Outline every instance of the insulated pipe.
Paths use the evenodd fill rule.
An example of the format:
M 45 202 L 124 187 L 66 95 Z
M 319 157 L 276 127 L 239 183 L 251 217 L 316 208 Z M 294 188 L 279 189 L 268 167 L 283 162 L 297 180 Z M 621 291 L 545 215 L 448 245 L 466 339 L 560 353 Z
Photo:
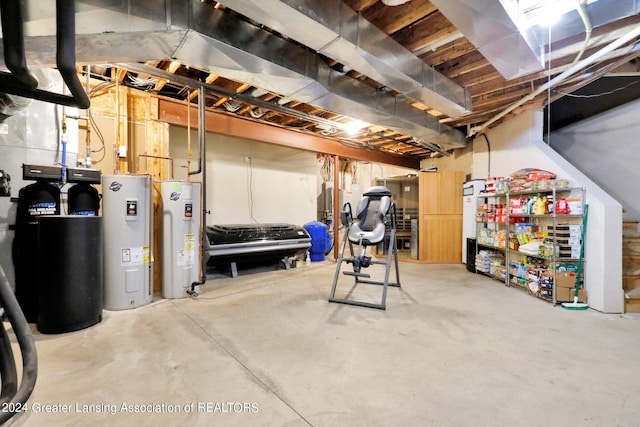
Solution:
M 56 34 L 57 58 L 56 63 L 58 70 L 70 91 L 76 103 L 76 106 L 81 109 L 87 109 L 90 105 L 90 101 L 80 81 L 76 70 L 75 51 L 75 5 L 73 0 L 56 0 Z
M 471 128 L 468 136 L 471 137 L 482 131 L 489 126 L 505 116 L 520 106 L 531 100 L 548 89 L 562 82 L 570 76 L 594 63 L 607 54 L 614 50 L 631 41 L 640 35 L 640 26 L 637 26 L 625 35 L 619 38 L 590 56 L 572 66 L 554 78 L 539 87 L 533 92 L 508 107 L 500 113 L 481 125 Z
M 4 327 L 0 327 L 0 404 L 2 404 L 10 401 L 17 391 L 18 383 L 18 378 L 13 351 L 12 352 L 11 342 L 7 333 Z
M 0 411 L 0 425 L 2 425 L 17 413 L 24 405 L 30 396 L 35 386 L 37 375 L 37 356 L 36 347 L 29 326 L 21 309 L 13 293 L 2 267 L 0 265 L 0 302 L 6 313 L 20 347 L 23 367 L 22 372 L 22 380 L 18 389 L 10 401 L 13 405 L 7 405 L 7 411 L 3 410 Z M 2 354 L 3 359 L 10 355 Z
M 89 108 L 90 101 L 78 77 L 75 67 L 75 6 L 73 0 L 56 0 L 56 21 L 57 67 L 72 96 L 41 90 L 34 87 L 31 81 L 29 86 L 25 86 L 23 80 L 29 80 L 21 66 L 17 67 L 18 75 L 0 73 L 0 92 L 11 94 L 57 104 L 85 109 Z M 3 42 L 6 46 L 8 30 L 19 23 L 11 23 L 8 28 L 3 25 Z M 13 56 L 24 57 L 24 49 Z M 0 5 L 11 2 L 8 0 L 1 0 Z M 9 48 L 9 50 L 20 47 L 21 43 Z M 20 20 L 19 24 L 20 28 L 24 24 Z M 9 35 L 9 39 L 18 34 Z M 16 1 L 11 3 L 20 3 Z M 11 60 L 15 62 L 16 58 Z
M 3 33 L 4 61 L 8 69 L 20 82 L 26 88 L 31 90 L 36 89 L 38 85 L 38 81 L 27 68 L 24 45 L 23 19 L 22 12 L 22 5 L 21 1 L 10 1 L 4 0 L 0 2 L 0 10 Z

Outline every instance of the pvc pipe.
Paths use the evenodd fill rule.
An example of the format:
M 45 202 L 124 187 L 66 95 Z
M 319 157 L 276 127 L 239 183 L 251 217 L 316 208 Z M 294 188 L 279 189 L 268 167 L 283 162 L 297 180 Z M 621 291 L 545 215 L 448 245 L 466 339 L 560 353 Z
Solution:
M 520 106 L 531 100 L 544 91 L 560 83 L 577 72 L 591 65 L 610 52 L 640 36 L 640 26 L 637 26 L 625 35 L 619 38 L 587 58 L 577 63 L 549 81 L 539 87 L 533 92 L 508 107 L 500 113 L 481 125 L 470 129 L 468 137 L 472 137 L 511 112 Z

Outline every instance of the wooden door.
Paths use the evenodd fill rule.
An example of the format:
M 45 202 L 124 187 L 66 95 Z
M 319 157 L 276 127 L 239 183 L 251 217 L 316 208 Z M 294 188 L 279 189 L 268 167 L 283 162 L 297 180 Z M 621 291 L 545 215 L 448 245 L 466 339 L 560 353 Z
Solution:
M 429 263 L 461 263 L 462 219 L 462 215 L 423 215 L 420 230 L 420 260 Z
M 420 245 L 419 256 L 420 261 L 430 263 L 460 263 L 462 259 L 461 253 L 462 229 L 463 188 L 465 172 L 425 172 L 420 174 L 420 217 L 419 238 Z
M 422 214 L 462 214 L 462 195 L 465 173 L 461 172 L 424 172 L 420 174 L 420 190 Z

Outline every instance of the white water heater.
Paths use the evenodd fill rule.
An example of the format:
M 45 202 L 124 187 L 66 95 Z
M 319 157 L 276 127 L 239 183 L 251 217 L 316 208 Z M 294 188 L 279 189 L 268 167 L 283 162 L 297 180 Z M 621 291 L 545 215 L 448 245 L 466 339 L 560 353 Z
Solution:
M 201 246 L 202 242 L 201 225 L 201 183 L 174 181 L 166 181 L 161 183 L 161 194 L 163 206 L 163 216 L 162 281 L 162 298 L 180 298 L 185 297 L 193 282 L 199 282 L 201 278 Z
M 104 243 L 104 308 L 108 310 L 120 310 L 134 308 L 150 303 L 153 298 L 153 269 L 152 238 L 153 220 L 152 181 L 150 176 L 118 175 L 102 175 Z

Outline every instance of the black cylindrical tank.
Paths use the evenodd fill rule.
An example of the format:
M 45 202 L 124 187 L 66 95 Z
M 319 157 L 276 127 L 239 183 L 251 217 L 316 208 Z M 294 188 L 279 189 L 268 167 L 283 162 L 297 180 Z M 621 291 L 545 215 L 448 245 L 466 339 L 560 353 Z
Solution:
M 38 258 L 39 268 L 37 276 L 38 292 L 38 312 L 37 329 L 43 333 L 62 333 L 76 331 L 99 323 L 102 319 L 103 301 L 103 228 L 102 217 L 94 216 L 48 216 L 40 218 L 38 228 Z
M 38 181 L 20 189 L 16 215 L 15 235 L 12 246 L 12 255 L 15 271 L 15 295 L 28 322 L 33 323 L 37 321 L 37 308 L 38 304 L 36 271 L 40 268 L 37 264 L 38 224 L 38 217 L 60 214 L 60 189 L 50 182 Z
M 100 203 L 99 191 L 89 184 L 84 182 L 73 185 L 68 191 L 68 211 L 69 215 L 83 215 L 94 216 L 98 215 Z

